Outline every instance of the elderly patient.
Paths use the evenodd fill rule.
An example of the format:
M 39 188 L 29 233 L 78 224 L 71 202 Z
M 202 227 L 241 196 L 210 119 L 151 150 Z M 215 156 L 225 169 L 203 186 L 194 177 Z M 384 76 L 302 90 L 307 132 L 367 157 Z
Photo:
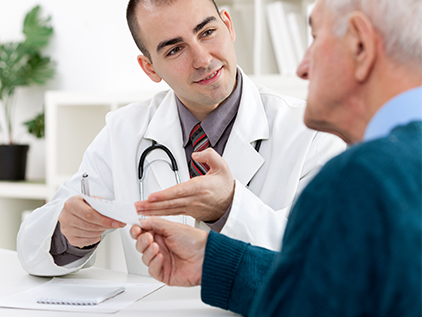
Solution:
M 421 229 L 422 65 L 422 43 L 420 37 L 422 14 L 422 0 L 318 0 L 309 22 L 314 39 L 298 69 L 298 76 L 310 80 L 308 102 L 304 120 L 307 127 L 336 134 L 351 145 L 347 151 L 328 162 L 305 189 L 293 208 L 283 240 L 281 252 L 274 252 L 232 239 L 214 232 L 208 233 L 179 224 L 173 224 L 159 218 L 143 219 L 140 226 L 132 226 L 131 233 L 151 275 L 169 285 L 191 286 L 200 284 L 202 300 L 206 303 L 246 315 L 257 316 L 421 316 Z M 210 150 L 195 155 L 195 160 L 208 163 L 212 168 L 227 169 L 226 163 Z

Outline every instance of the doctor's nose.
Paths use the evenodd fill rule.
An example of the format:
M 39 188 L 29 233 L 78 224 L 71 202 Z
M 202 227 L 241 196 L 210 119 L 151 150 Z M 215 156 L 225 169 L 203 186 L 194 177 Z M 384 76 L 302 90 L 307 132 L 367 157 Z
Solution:
M 193 66 L 195 69 L 206 68 L 209 66 L 213 58 L 212 56 L 206 47 L 202 45 L 199 44 L 192 47 L 192 60 Z

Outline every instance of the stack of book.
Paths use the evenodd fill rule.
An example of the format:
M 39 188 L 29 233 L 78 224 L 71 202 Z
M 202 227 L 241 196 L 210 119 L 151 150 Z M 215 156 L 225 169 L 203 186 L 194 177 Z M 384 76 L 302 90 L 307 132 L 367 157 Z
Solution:
M 294 3 L 282 1 L 271 2 L 266 5 L 266 10 L 268 25 L 276 59 L 280 74 L 285 75 L 294 75 L 299 64 L 302 59 L 311 40 L 309 32 L 306 27 L 307 23 L 307 16 L 314 6 L 312 4 L 307 7 L 307 14 L 302 13 L 302 8 L 300 3 Z

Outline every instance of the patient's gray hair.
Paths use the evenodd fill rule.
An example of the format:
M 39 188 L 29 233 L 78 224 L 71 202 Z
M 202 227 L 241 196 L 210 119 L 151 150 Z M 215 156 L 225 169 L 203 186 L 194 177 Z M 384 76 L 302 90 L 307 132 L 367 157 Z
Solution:
M 400 64 L 411 64 L 417 67 L 422 67 L 422 0 L 321 0 L 326 7 L 333 13 L 334 21 L 334 33 L 339 37 L 344 36 L 347 30 L 349 14 L 354 11 L 362 11 L 372 22 L 377 31 L 382 35 L 387 55 L 393 60 Z

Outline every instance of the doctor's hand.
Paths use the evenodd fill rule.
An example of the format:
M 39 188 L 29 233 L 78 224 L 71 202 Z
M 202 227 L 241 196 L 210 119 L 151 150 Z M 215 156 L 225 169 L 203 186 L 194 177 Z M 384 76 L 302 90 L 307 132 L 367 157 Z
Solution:
M 100 241 L 102 235 L 107 229 L 121 228 L 125 226 L 125 224 L 113 219 L 103 216 L 86 203 L 81 196 L 73 196 L 66 201 L 58 219 L 61 231 L 71 245 L 80 248 L 94 244 Z
M 199 162 L 206 163 L 211 167 L 206 175 L 193 178 L 188 181 L 174 186 L 162 191 L 151 194 L 147 200 L 135 202 L 135 207 L 140 215 L 147 216 L 185 215 L 189 215 L 198 220 L 211 222 L 219 219 L 226 213 L 232 202 L 234 194 L 234 181 L 228 166 L 224 159 L 213 149 L 209 148 L 201 152 L 196 152 L 192 154 L 192 158 Z
M 142 259 L 143 263 L 149 267 L 149 274 L 156 279 L 170 286 L 195 286 L 201 284 L 202 272 L 202 268 L 208 236 L 208 232 L 182 224 L 171 222 L 161 218 L 153 217 L 141 220 L 141 227 L 133 225 L 130 231 L 132 238 L 136 239 L 136 249 L 143 254 Z

